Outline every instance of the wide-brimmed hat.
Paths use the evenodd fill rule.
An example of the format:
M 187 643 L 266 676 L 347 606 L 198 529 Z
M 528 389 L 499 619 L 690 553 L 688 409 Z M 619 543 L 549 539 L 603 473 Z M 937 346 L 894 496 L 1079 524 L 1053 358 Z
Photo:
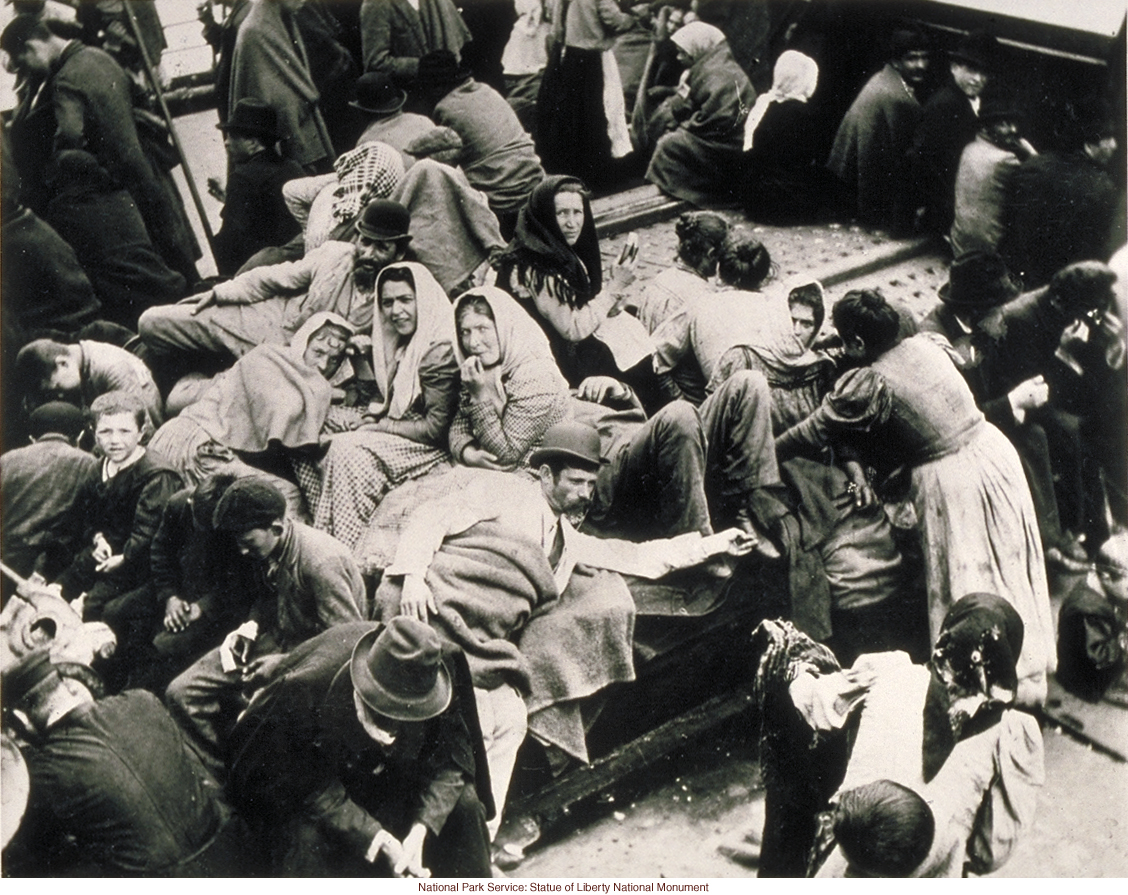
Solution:
M 543 437 L 541 444 L 530 456 L 530 465 L 535 468 L 546 462 L 556 459 L 571 460 L 584 467 L 598 469 L 602 463 L 601 444 L 598 430 L 588 424 L 572 421 L 565 421 L 550 427 Z
M 1022 291 L 1021 281 L 1010 274 L 998 253 L 980 250 L 974 250 L 961 255 L 952 262 L 949 275 L 949 282 L 940 288 L 939 297 L 945 304 L 968 309 L 988 309 L 1004 304 Z
M 409 210 L 399 203 L 384 199 L 377 199 L 368 203 L 358 217 L 356 223 L 356 229 L 363 235 L 371 239 L 387 241 L 406 239 L 411 239 L 409 232 L 411 219 Z
M 395 85 L 390 75 L 383 72 L 366 72 L 356 82 L 356 100 L 349 102 L 350 106 L 364 112 L 379 115 L 392 113 L 402 108 L 406 100 L 406 92 Z
M 278 131 L 277 114 L 274 108 L 265 102 L 252 97 L 239 100 L 230 115 L 227 121 L 217 125 L 217 129 L 258 137 L 269 143 L 278 142 Z
M 470 75 L 469 71 L 461 66 L 458 58 L 451 50 L 439 49 L 427 53 L 420 58 L 414 86 L 420 89 L 428 90 L 442 88 L 452 88 L 466 80 Z
M 985 72 L 991 72 L 997 69 L 1000 49 L 998 41 L 994 36 L 984 31 L 972 31 L 961 40 L 956 49 L 948 55 L 951 60 L 960 62 Z
M 350 675 L 354 688 L 366 706 L 379 715 L 399 721 L 423 721 L 439 715 L 449 706 L 452 695 L 451 675 L 442 659 L 442 647 L 437 633 L 429 626 L 417 620 L 401 616 L 393 619 L 383 629 L 375 628 L 363 635 L 354 647 L 350 665 Z

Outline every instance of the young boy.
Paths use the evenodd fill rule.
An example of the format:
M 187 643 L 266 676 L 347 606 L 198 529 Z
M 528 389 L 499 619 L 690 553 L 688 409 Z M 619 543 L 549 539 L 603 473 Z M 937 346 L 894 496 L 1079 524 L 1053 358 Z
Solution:
M 99 474 L 91 478 L 78 497 L 87 526 L 82 541 L 87 545 L 58 580 L 65 598 L 72 601 L 84 593 L 83 614 L 84 621 L 105 621 L 118 637 L 118 654 L 125 661 L 132 649 L 151 640 L 160 616 L 148 587 L 151 543 L 167 500 L 182 486 L 178 474 L 154 460 L 140 443 L 146 410 L 139 398 L 127 392 L 113 391 L 95 398 L 91 405 L 96 443 L 104 457 Z
M 40 398 L 71 400 L 88 408 L 98 396 L 113 391 L 129 392 L 138 398 L 152 427 L 159 426 L 163 419 L 163 403 L 157 386 L 149 369 L 140 358 L 126 350 L 111 344 L 91 341 L 80 341 L 76 344 L 66 344 L 44 338 L 32 341 L 19 351 L 16 362 L 17 374 L 21 383 Z

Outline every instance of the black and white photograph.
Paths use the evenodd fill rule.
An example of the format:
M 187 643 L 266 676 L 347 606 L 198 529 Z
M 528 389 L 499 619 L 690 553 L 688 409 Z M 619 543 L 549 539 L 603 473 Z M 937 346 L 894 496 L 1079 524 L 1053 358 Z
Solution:
M 0 875 L 4 878 L 393 878 L 391 893 L 735 893 L 751 878 L 1128 878 L 1128 0 L 0 0 Z

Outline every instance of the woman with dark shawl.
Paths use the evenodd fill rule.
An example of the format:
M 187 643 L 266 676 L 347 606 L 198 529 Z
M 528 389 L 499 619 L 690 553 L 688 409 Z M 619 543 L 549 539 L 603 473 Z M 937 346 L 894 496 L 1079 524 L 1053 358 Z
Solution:
M 834 308 L 834 322 L 849 357 L 864 365 L 841 376 L 816 411 L 777 438 L 777 457 L 782 461 L 797 455 L 816 455 L 831 444 L 850 443 L 881 473 L 901 466 L 912 472 L 908 498 L 921 531 L 931 634 L 935 640 L 946 612 L 958 595 L 985 591 L 999 594 L 1013 604 L 1027 629 L 1026 646 L 1018 661 L 1021 703 L 1034 706 L 1045 700 L 1048 672 L 1055 668 L 1053 629 L 1043 554 L 1031 497 L 1013 445 L 995 427 L 987 423 L 945 347 L 926 333 L 899 339 L 900 317 L 877 291 L 863 290 L 848 293 Z
M 678 48 L 679 61 L 688 66 L 673 102 L 668 108 L 674 127 L 658 140 L 646 177 L 666 193 L 699 206 L 738 203 L 736 186 L 744 140 L 743 125 L 757 95 L 747 75 L 734 58 L 730 47 L 721 30 L 698 20 L 674 32 L 671 39 Z
M 634 281 L 633 263 L 615 264 L 605 287 L 598 239 L 585 185 L 574 177 L 550 176 L 535 188 L 519 215 L 515 237 L 495 262 L 497 273 L 496 285 L 517 299 L 543 329 L 562 374 L 573 388 L 590 376 L 610 376 L 627 382 L 648 408 L 656 391 L 656 381 L 648 360 L 653 350 L 647 331 L 635 317 L 618 312 L 628 286 Z
M 373 512 L 387 491 L 409 478 L 422 475 L 447 459 L 446 439 L 457 396 L 457 368 L 453 351 L 454 337 L 449 300 L 433 276 L 420 263 L 404 262 L 387 265 L 376 278 L 377 309 L 372 331 L 372 369 L 379 398 L 369 404 L 363 423 L 352 431 L 334 435 L 316 474 L 307 465 L 298 472 L 316 527 L 328 532 L 350 548 L 356 544 Z

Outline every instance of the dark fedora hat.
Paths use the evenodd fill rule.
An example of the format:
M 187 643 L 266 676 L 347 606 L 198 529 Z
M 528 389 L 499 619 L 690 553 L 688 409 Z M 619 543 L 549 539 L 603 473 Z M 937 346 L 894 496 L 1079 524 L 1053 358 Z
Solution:
M 939 289 L 939 297 L 944 303 L 954 307 L 988 309 L 1004 304 L 1022 291 L 1021 281 L 1009 273 L 1004 262 L 997 253 L 975 249 L 961 255 L 952 262 L 948 282 Z
M 572 461 L 585 468 L 598 469 L 602 463 L 600 436 L 598 430 L 589 425 L 574 421 L 564 421 L 549 428 L 543 437 L 541 444 L 530 456 L 530 465 L 534 468 L 554 459 L 563 459 Z
M 368 203 L 357 218 L 356 227 L 361 234 L 371 239 L 387 241 L 411 238 L 409 231 L 411 221 L 410 212 L 400 203 L 384 199 L 377 199 Z
M 394 618 L 383 628 L 375 628 L 363 635 L 354 647 L 350 665 L 350 675 L 354 688 L 366 706 L 379 715 L 399 721 L 423 721 L 439 715 L 449 706 L 452 695 L 451 675 L 442 659 L 441 641 L 433 628 L 415 619 L 401 616 Z
M 1010 95 L 997 93 L 984 97 L 978 115 L 979 124 L 987 124 L 1000 121 L 1011 121 L 1019 124 L 1024 116 Z
M 417 88 L 428 90 L 443 88 L 452 88 L 466 80 L 470 75 L 469 71 L 462 67 L 458 58 L 451 50 L 439 49 L 427 53 L 419 59 L 418 70 L 414 84 Z
M 986 31 L 979 30 L 968 33 L 960 42 L 954 51 L 948 55 L 951 60 L 960 62 L 985 72 L 992 72 L 998 67 L 1000 48 L 997 39 Z
M 5 669 L 0 677 L 0 694 L 5 705 L 11 708 L 18 707 L 34 689 L 49 679 L 58 679 L 58 674 L 50 659 L 49 649 L 40 648 L 26 655 L 9 668 Z
M 383 72 L 367 72 L 356 81 L 356 100 L 349 102 L 350 106 L 364 112 L 378 115 L 389 114 L 402 108 L 406 100 L 406 93 L 395 85 L 390 75 Z
M 265 102 L 256 98 L 248 97 L 238 101 L 226 122 L 217 125 L 217 129 L 258 137 L 269 143 L 278 142 L 278 133 L 277 114 L 274 108 Z

